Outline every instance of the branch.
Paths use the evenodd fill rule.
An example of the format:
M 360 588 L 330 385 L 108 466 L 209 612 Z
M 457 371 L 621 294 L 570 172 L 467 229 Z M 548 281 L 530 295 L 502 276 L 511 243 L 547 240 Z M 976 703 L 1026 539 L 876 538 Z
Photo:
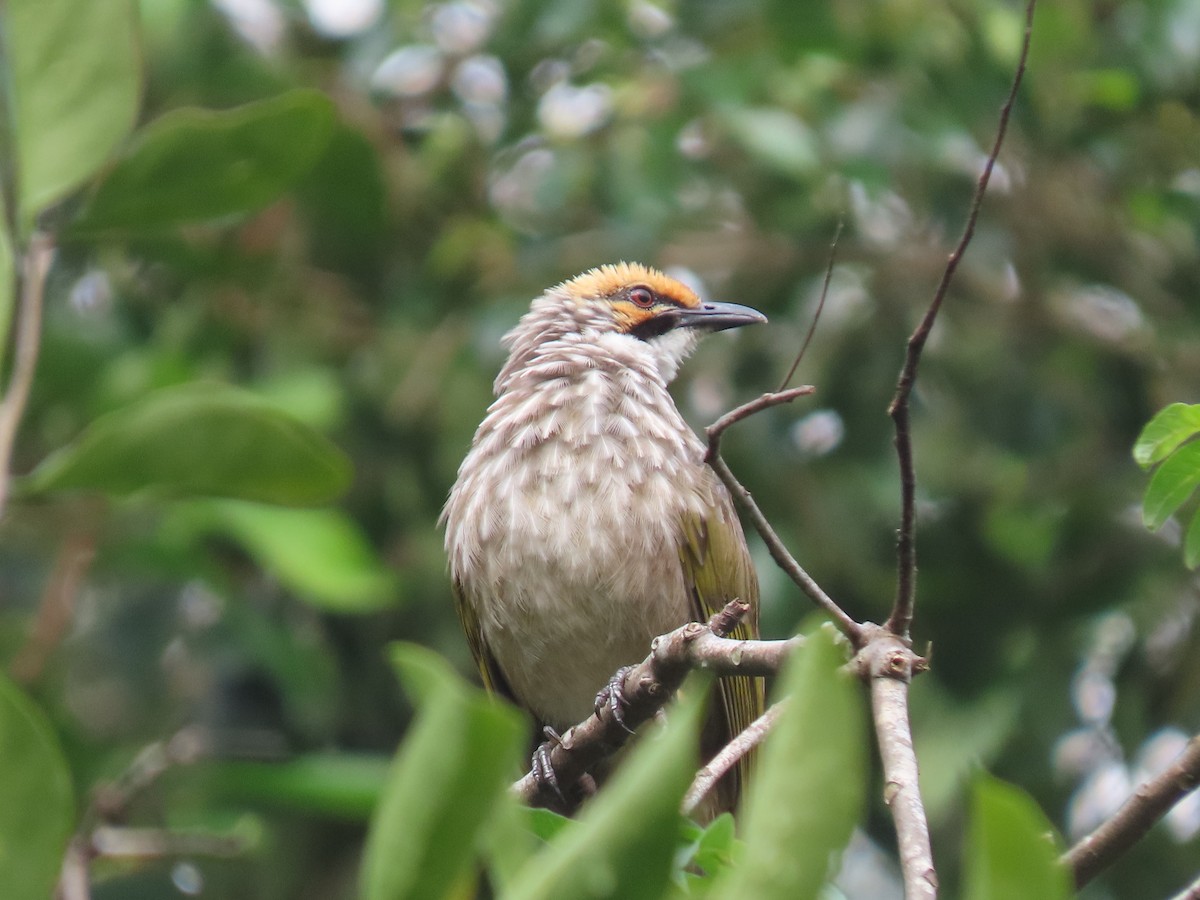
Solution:
M 685 816 L 690 815 L 719 781 L 749 752 L 760 745 L 773 728 L 786 705 L 786 698 L 776 702 L 723 748 L 699 770 L 683 799 L 681 811 Z
M 1200 785 L 1200 735 L 1193 736 L 1178 758 L 1161 774 L 1140 786 L 1116 814 L 1076 844 L 1062 857 L 1062 861 L 1072 870 L 1077 888 L 1081 888 L 1128 850 L 1135 843 L 1182 798 Z
M 1182 891 L 1174 896 L 1171 900 L 1200 900 L 1200 877 L 1196 877 L 1198 878 Z
M 54 242 L 49 235 L 40 232 L 34 234 L 24 255 L 14 366 L 8 387 L 0 404 L 0 520 L 4 516 L 9 490 L 11 460 L 17 431 L 30 393 L 40 347 L 42 314 L 45 282 L 54 254 Z
M 749 517 L 775 562 L 810 599 L 827 614 L 856 650 L 862 646 L 862 627 L 826 594 L 790 553 L 748 491 L 737 479 L 719 453 L 721 435 L 732 425 L 755 413 L 812 393 L 813 386 L 802 386 L 782 391 L 765 394 L 736 408 L 722 416 L 706 429 L 708 444 L 706 461 Z
M 625 723 L 631 731 L 650 719 L 667 704 L 692 669 L 702 669 L 720 676 L 758 676 L 775 674 L 792 650 L 802 642 L 800 638 L 778 641 L 736 640 L 727 638 L 717 632 L 731 630 L 749 610 L 749 604 L 734 599 L 707 624 L 693 622 L 655 639 L 645 660 L 627 672 L 623 681 Z M 571 785 L 625 743 L 631 733 L 615 719 L 610 707 L 604 703 L 594 714 L 568 730 L 550 751 L 550 763 L 560 784 Z M 531 805 L 547 804 L 554 798 L 530 771 L 513 785 L 513 790 L 522 801 Z
M 861 677 L 869 680 L 873 715 L 883 769 L 885 802 L 890 808 L 896 829 L 906 900 L 933 900 L 937 895 L 938 883 L 933 861 L 927 821 L 919 788 L 918 766 L 913 744 L 908 712 L 908 688 L 912 676 L 928 669 L 928 662 L 914 653 L 901 638 L 878 626 L 870 626 L 871 637 L 856 659 Z
M 1036 0 L 1029 0 L 1026 9 L 1024 37 L 1017 67 L 1008 96 L 1001 110 L 995 141 L 978 180 L 963 232 L 956 247 L 950 255 L 933 298 L 920 323 L 909 339 L 905 359 L 888 412 L 894 423 L 901 482 L 901 520 L 897 542 L 898 580 L 894 606 L 885 627 L 894 634 L 906 636 L 911 624 L 915 599 L 916 565 L 915 536 L 915 474 L 910 426 L 910 398 L 917 376 L 921 355 L 959 263 L 973 236 L 981 205 L 1005 136 L 1011 112 L 1027 63 Z

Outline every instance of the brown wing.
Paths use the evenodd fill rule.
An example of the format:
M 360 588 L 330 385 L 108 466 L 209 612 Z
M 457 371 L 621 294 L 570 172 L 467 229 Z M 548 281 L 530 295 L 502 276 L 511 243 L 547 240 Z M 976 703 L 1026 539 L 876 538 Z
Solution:
M 680 557 L 695 616 L 700 621 L 705 621 L 732 599 L 743 599 L 751 605 L 750 612 L 730 636 L 739 639 L 758 638 L 759 586 L 742 530 L 727 493 L 720 489 L 715 507 L 707 517 L 688 518 L 683 523 Z M 720 679 L 716 689 L 713 712 L 704 730 L 702 751 L 706 760 L 760 715 L 764 705 L 763 684 L 760 678 L 738 677 Z M 738 767 L 717 786 L 716 812 L 733 809 L 753 761 L 748 756 L 743 758 Z

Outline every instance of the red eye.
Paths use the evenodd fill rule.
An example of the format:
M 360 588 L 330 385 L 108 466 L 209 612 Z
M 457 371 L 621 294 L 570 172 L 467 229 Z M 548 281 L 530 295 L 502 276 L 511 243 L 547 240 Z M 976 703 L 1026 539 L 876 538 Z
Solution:
M 643 287 L 636 287 L 629 290 L 628 298 L 633 304 L 642 309 L 649 309 L 655 305 L 655 297 L 653 293 L 649 288 Z

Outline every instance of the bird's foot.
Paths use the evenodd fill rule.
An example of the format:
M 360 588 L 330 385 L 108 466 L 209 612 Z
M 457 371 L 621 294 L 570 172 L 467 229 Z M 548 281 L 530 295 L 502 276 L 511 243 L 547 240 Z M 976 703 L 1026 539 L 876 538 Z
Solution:
M 626 677 L 632 670 L 634 666 L 624 666 L 616 672 L 605 687 L 600 690 L 596 696 L 594 710 L 598 717 L 606 705 L 611 712 L 614 720 L 629 734 L 635 733 L 626 723 L 625 714 L 628 704 L 624 691 L 624 682 Z
M 531 759 L 531 772 L 535 780 L 541 787 L 550 789 L 566 807 L 568 802 L 562 791 L 551 760 L 551 753 L 554 748 L 562 743 L 562 738 L 551 726 L 545 726 L 542 731 L 547 739 L 536 748 Z

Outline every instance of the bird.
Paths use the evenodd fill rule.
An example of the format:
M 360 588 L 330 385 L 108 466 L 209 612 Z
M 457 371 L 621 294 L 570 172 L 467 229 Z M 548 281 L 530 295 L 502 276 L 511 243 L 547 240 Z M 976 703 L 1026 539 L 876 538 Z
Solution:
M 541 726 L 562 731 L 592 714 L 599 689 L 621 668 L 646 658 L 652 639 L 691 621 L 704 621 L 735 598 L 751 606 L 732 637 L 758 637 L 759 581 L 729 492 L 705 461 L 706 446 L 683 418 L 667 387 L 703 335 L 766 321 L 765 315 L 747 306 L 703 300 L 683 282 L 643 264 L 623 262 L 596 267 L 544 291 L 501 342 L 509 353 L 493 385 L 495 395 L 460 467 L 440 519 L 458 613 L 485 687 L 525 708 Z M 736 676 L 719 680 L 702 732 L 700 754 L 706 760 L 763 711 L 762 680 Z M 748 761 L 719 782 L 708 804 L 711 815 L 734 808 L 747 773 Z

